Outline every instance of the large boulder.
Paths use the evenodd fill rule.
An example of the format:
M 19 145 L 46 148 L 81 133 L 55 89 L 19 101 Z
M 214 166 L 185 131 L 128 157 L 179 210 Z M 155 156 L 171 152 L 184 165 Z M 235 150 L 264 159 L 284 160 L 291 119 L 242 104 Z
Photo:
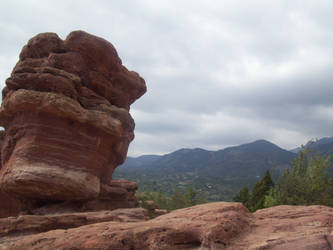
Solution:
M 0 125 L 4 127 L 5 131 L 1 154 L 0 189 L 4 192 L 33 204 L 44 204 L 53 201 L 84 201 L 96 199 L 100 196 L 102 186 L 111 185 L 113 170 L 125 160 L 129 144 L 134 138 L 134 122 L 129 113 L 130 105 L 146 91 L 145 81 L 135 72 L 127 70 L 123 65 L 113 45 L 105 40 L 82 31 L 76 31 L 69 34 L 63 41 L 55 33 L 43 33 L 32 38 L 22 50 L 19 61 L 16 65 L 3 91 L 3 100 L 0 112 Z
M 209 249 L 213 250 L 232 249 L 236 250 L 247 249 L 328 249 L 332 249 L 333 240 L 332 229 L 333 208 L 322 206 L 281 206 L 260 210 L 252 215 L 241 203 L 233 203 L 219 202 L 200 205 L 173 211 L 168 214 L 147 221 L 147 212 L 137 209 L 115 210 L 115 212 L 101 212 L 86 214 L 76 214 L 37 216 L 22 216 L 18 218 L 0 219 L 0 249 L 105 249 L 140 250 Z M 68 224 L 66 218 L 73 223 Z

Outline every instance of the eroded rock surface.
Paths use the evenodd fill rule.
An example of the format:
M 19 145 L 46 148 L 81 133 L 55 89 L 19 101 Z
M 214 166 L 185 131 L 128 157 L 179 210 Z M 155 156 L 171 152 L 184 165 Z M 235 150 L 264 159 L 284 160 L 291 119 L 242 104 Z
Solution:
M 2 192 L 0 192 L 0 218 L 6 218 L 4 217 L 14 216 L 18 215 L 21 211 L 22 206 L 20 201 Z
M 110 185 L 101 184 L 101 191 L 99 197 L 96 199 L 77 201 L 73 200 L 73 201 L 52 202 L 41 204 L 37 207 L 32 207 L 20 213 L 22 214 L 39 215 L 61 214 L 93 211 L 112 210 L 122 208 L 133 208 L 138 207 L 138 202 L 135 193 L 137 189 L 137 184 L 134 182 L 126 180 L 112 180 Z
M 33 249 L 46 249 L 51 246 L 55 249 L 140 249 L 191 249 L 200 247 L 202 245 L 206 247 L 210 246 L 221 247 L 248 227 L 250 217 L 246 209 L 241 204 L 235 203 L 213 203 L 204 205 L 192 207 L 175 211 L 148 221 L 126 223 L 112 222 L 97 223 L 66 230 L 55 230 L 35 235 L 25 236 L 20 239 L 16 238 L 14 243 L 10 243 L 10 239 L 5 239 L 2 245 L 10 249 L 30 248 Z
M 16 216 L 21 210 L 21 202 L 18 200 L 0 191 L 0 218 L 2 218 L 12 216 Z M 2 147 L 3 141 L 5 136 L 5 132 L 4 131 L 0 131 L 0 150 Z M 0 151 L 0 160 L 1 158 L 1 149 Z M 1 159 L 0 161 L 0 170 L 1 168 Z
M 32 38 L 22 50 L 19 61 L 16 65 L 3 91 L 3 100 L 0 112 L 0 125 L 5 128 L 5 132 L 1 154 L 0 189 L 9 194 L 30 203 L 31 207 L 53 201 L 84 201 L 99 199 L 105 200 L 105 190 L 110 193 L 117 192 L 111 183 L 113 170 L 125 160 L 129 144 L 134 137 L 134 122 L 129 113 L 130 105 L 146 91 L 145 81 L 135 72 L 127 70 L 123 65 L 113 45 L 105 40 L 81 31 L 76 31 L 69 34 L 63 41 L 55 33 L 43 33 Z
M 149 220 L 148 213 L 144 208 L 130 208 L 126 209 L 118 209 L 110 211 L 89 212 L 71 213 L 58 213 L 43 215 L 21 215 L 17 217 L 0 218 L 0 237 L 5 236 L 9 236 L 28 233 L 28 234 L 44 232 L 57 229 L 66 229 L 79 227 L 85 225 L 108 221 L 127 222 L 135 222 Z
M 333 237 L 333 208 L 322 206 L 281 206 L 260 210 L 252 215 L 241 203 L 231 203 L 220 202 L 200 205 L 188 208 L 176 210 L 168 214 L 146 221 L 145 212 L 138 211 L 139 216 L 133 219 L 132 215 L 128 221 L 119 219 L 122 210 L 116 210 L 118 215 L 113 217 L 111 212 L 107 215 L 103 212 L 91 213 L 84 227 L 81 219 L 77 219 L 82 215 L 65 215 L 77 222 L 70 226 L 59 216 L 55 215 L 54 224 L 59 226 L 47 232 L 39 233 L 30 231 L 34 225 L 30 217 L 11 218 L 11 224 L 17 225 L 16 229 L 3 219 L 0 222 L 0 249 L 100 249 L 145 250 L 202 249 L 211 249 L 215 250 L 228 249 L 324 249 L 332 249 Z M 43 220 L 41 216 L 36 219 L 37 224 L 43 222 L 50 230 L 52 222 L 50 215 Z M 126 213 L 130 213 L 136 211 L 128 209 Z
M 253 214 L 251 221 L 249 230 L 232 242 L 230 249 L 260 249 L 273 249 L 278 250 L 291 249 L 296 250 L 313 249 L 328 250 L 332 249 L 333 243 L 333 208 L 324 206 L 279 206 L 275 207 L 259 210 Z

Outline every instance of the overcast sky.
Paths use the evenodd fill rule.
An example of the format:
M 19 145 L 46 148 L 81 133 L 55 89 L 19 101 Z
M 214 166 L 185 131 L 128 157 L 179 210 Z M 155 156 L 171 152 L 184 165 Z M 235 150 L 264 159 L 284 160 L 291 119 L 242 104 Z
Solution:
M 20 50 L 32 36 L 42 32 L 54 32 L 64 39 L 69 32 L 80 29 L 104 38 L 115 46 L 124 64 L 128 69 L 136 71 L 145 79 L 149 91 L 130 108 L 136 123 L 135 138 L 130 147 L 129 155 L 160 154 L 171 152 L 181 148 L 201 148 L 214 150 L 250 142 L 259 139 L 266 139 L 285 149 L 290 149 L 306 143 L 310 139 L 333 135 L 333 0 L 327 0 L 261 0 L 229 0 L 88 0 L 48 0 L 2 0 L 0 4 L 0 80 L 2 88 L 18 58 Z

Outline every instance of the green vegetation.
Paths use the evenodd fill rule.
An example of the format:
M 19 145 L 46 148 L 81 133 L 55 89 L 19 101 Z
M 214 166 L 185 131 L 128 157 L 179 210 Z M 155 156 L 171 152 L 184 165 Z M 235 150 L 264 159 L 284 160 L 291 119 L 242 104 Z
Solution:
M 182 208 L 204 203 L 206 202 L 200 195 L 198 191 L 195 190 L 192 186 L 188 186 L 183 194 L 180 190 L 175 190 L 172 195 L 165 195 L 160 192 L 148 191 L 143 192 L 137 191 L 137 197 L 142 207 L 148 208 L 147 201 L 152 200 L 157 204 L 160 209 L 165 209 L 169 211 Z
M 250 211 L 253 212 L 259 209 L 260 209 L 264 208 L 265 198 L 265 197 L 270 191 L 274 186 L 271 176 L 268 170 L 267 170 L 264 177 L 258 182 L 256 184 L 253 189 L 250 202 Z
M 315 153 L 309 149 L 304 149 L 298 154 L 288 152 L 266 141 L 261 141 L 217 151 L 208 151 L 200 149 L 183 149 L 164 156 L 144 156 L 136 158 L 129 158 L 128 164 L 123 166 L 113 174 L 116 179 L 122 178 L 137 181 L 139 188 L 138 193 L 142 203 L 146 200 L 153 200 L 160 208 L 170 210 L 186 207 L 200 203 L 204 200 L 208 202 L 215 201 L 233 201 L 242 202 L 251 212 L 266 207 L 285 204 L 296 205 L 304 205 L 319 204 L 333 206 L 333 179 L 332 156 L 326 156 L 332 153 L 332 143 L 324 143 L 315 142 L 307 144 L 322 154 Z M 274 178 L 275 186 L 271 177 L 272 172 Z
M 238 194 L 233 197 L 233 200 L 237 202 L 241 202 L 252 212 L 265 207 L 269 207 L 279 205 L 322 205 L 333 206 L 333 176 L 329 174 L 329 169 L 331 171 L 333 155 L 328 155 L 324 156 L 318 153 L 312 152 L 309 148 L 305 149 L 303 148 L 298 155 L 292 162 L 290 167 L 283 172 L 277 180 L 275 186 L 270 175 L 269 171 L 267 171 L 264 177 L 256 183 L 251 194 L 250 194 L 247 186 L 243 187 Z
M 185 173 L 169 174 L 153 172 L 154 171 L 143 173 L 139 171 L 129 170 L 125 171 L 117 171 L 114 175 L 114 179 L 125 179 L 137 182 L 139 188 L 138 192 L 159 192 L 167 196 L 171 197 L 176 189 L 181 193 L 185 193 L 188 186 L 192 186 L 197 192 L 209 202 L 216 201 L 231 201 L 233 196 L 238 190 L 239 185 L 243 186 L 248 185 L 252 188 L 256 182 L 257 178 L 230 178 L 222 175 L 208 176 L 202 176 L 192 173 Z
M 332 166 L 332 155 L 327 156 L 323 156 L 318 153 L 314 153 L 309 149 L 303 149 L 291 164 L 291 168 L 286 170 L 277 181 L 275 188 L 271 189 L 269 193 L 265 198 L 265 207 L 267 207 L 285 204 L 286 205 L 324 205 L 333 206 L 333 177 L 327 172 Z
M 251 191 L 257 181 L 264 176 L 266 170 L 270 169 L 274 166 L 276 170 L 281 172 L 290 166 L 290 162 L 296 157 L 296 154 L 282 149 L 268 141 L 260 140 L 255 142 L 225 149 L 216 151 L 209 151 L 201 149 L 183 149 L 161 156 L 146 155 L 134 158 L 128 157 L 125 164 L 116 169 L 114 176 L 115 179 L 123 178 L 137 182 L 141 192 L 160 192 L 171 197 L 175 189 L 185 193 L 187 186 L 191 186 L 197 190 L 208 201 L 231 201 L 233 196 L 238 192 L 240 187 L 247 186 Z
M 240 191 L 240 192 L 233 197 L 233 201 L 237 202 L 241 202 L 242 203 L 248 208 L 250 207 L 251 196 L 250 195 L 249 190 L 247 186 L 244 186 Z
M 268 170 L 267 170 L 263 178 L 255 184 L 251 196 L 249 193 L 248 188 L 247 186 L 243 187 L 237 195 L 233 197 L 233 200 L 237 202 L 241 202 L 252 212 L 253 212 L 259 209 L 264 208 L 265 198 L 269 193 L 270 191 L 274 186 L 274 184 L 270 174 Z

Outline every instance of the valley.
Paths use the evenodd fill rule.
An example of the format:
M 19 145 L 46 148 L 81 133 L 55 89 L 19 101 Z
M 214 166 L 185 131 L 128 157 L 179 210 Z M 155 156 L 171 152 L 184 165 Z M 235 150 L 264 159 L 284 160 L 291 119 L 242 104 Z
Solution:
M 137 157 L 128 157 L 125 163 L 117 168 L 114 174 L 115 178 L 122 179 L 122 178 L 138 182 L 139 191 L 147 191 L 160 192 L 166 195 L 171 195 L 175 191 L 184 192 L 188 186 L 194 187 L 201 197 L 208 201 L 231 201 L 233 196 L 244 186 L 248 186 L 251 189 L 254 185 L 264 174 L 268 168 L 271 172 L 273 178 L 276 178 L 281 172 L 287 168 L 292 160 L 297 156 L 297 152 L 292 152 L 281 148 L 271 142 L 264 140 L 257 141 L 215 151 L 210 151 L 198 148 L 192 149 L 181 149 L 171 153 L 160 156 L 158 155 L 145 155 Z M 324 154 L 329 153 L 333 146 L 333 140 L 331 137 L 319 140 L 311 146 L 314 151 L 318 151 Z

